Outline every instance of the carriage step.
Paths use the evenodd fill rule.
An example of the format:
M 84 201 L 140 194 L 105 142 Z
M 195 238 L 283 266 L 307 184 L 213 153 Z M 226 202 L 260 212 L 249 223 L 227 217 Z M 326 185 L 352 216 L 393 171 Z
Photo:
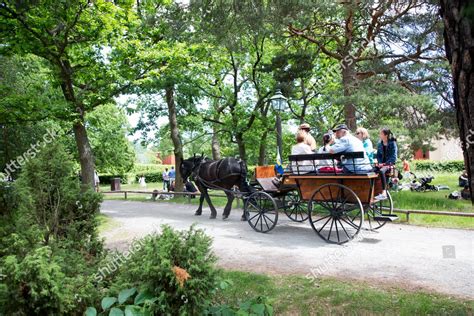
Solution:
M 383 215 L 375 216 L 374 215 L 374 220 L 379 221 L 395 221 L 399 219 L 399 217 L 397 215 L 393 214 L 381 214 Z

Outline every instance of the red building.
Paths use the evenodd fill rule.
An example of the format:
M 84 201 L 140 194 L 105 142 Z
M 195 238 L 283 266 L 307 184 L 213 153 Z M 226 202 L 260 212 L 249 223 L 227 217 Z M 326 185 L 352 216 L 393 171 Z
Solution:
M 170 155 L 163 157 L 161 157 L 161 153 L 159 151 L 156 156 L 157 156 L 158 159 L 162 161 L 162 164 L 167 165 L 175 165 L 175 157 L 174 155 Z

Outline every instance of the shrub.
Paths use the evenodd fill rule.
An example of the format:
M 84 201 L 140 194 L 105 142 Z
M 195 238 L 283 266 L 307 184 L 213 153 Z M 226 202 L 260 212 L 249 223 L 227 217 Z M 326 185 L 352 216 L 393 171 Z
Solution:
M 202 314 L 208 305 L 217 284 L 217 272 L 214 267 L 216 259 L 211 252 L 211 239 L 201 231 L 191 226 L 190 230 L 181 232 L 174 230 L 168 226 L 163 226 L 161 234 L 150 235 L 142 240 L 142 246 L 131 254 L 127 263 L 120 269 L 112 291 L 117 292 L 122 289 L 135 287 L 143 291 L 149 292 L 153 296 L 158 298 L 152 308 L 152 312 L 156 314 L 177 315 L 188 314 L 195 315 Z
M 7 211 L 1 213 L 0 246 L 0 268 L 5 276 L 0 289 L 0 314 L 17 314 L 22 315 L 45 314 L 79 314 L 89 305 L 95 301 L 99 294 L 93 283 L 94 274 L 103 256 L 102 242 L 98 239 L 96 215 L 99 209 L 101 196 L 90 189 L 81 191 L 80 184 L 75 176 L 71 158 L 60 144 L 51 144 L 42 149 L 36 158 L 31 158 L 24 167 L 18 180 L 10 187 L 1 187 L 2 200 L 1 204 Z
M 415 171 L 448 172 L 462 172 L 465 168 L 464 161 L 460 160 L 446 161 L 441 161 L 419 160 L 415 160 L 410 163 Z

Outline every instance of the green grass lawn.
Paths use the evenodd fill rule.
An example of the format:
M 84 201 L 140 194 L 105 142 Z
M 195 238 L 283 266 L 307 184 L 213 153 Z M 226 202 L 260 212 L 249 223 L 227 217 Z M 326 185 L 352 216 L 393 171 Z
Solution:
M 224 271 L 224 278 L 231 281 L 232 285 L 223 290 L 216 298 L 217 302 L 233 306 L 237 306 L 245 300 L 259 296 L 265 296 L 273 306 L 275 315 L 426 315 L 472 315 L 474 310 L 474 301 L 458 299 L 447 296 L 418 291 L 412 291 L 386 286 L 374 286 L 363 282 L 345 281 L 327 278 L 312 281 L 308 278 L 297 276 L 273 276 L 235 271 Z
M 446 185 L 450 187 L 450 190 L 444 190 L 436 192 L 416 192 L 408 191 L 392 192 L 395 208 L 409 210 L 425 210 L 442 211 L 465 212 L 474 212 L 473 206 L 470 201 L 462 200 L 451 200 L 446 197 L 450 192 L 461 189 L 457 186 L 458 182 L 458 175 L 451 173 L 434 173 L 435 178 L 432 183 L 435 185 Z M 438 227 L 474 229 L 474 218 L 434 215 L 410 214 L 409 224 Z M 146 188 L 139 187 L 139 184 L 122 184 L 122 190 L 143 190 L 152 191 L 155 189 L 162 190 L 162 183 L 148 183 Z M 128 199 L 134 201 L 151 201 L 151 195 L 137 194 L 128 194 Z M 213 204 L 217 207 L 223 208 L 228 200 L 224 197 L 212 197 Z M 185 203 L 189 203 L 188 199 L 184 197 L 176 197 L 164 202 Z M 118 193 L 116 194 L 106 194 L 104 199 L 125 199 L 123 194 Z M 110 186 L 102 185 L 100 191 L 110 191 Z M 404 214 L 399 214 L 401 223 L 406 223 L 406 218 Z M 191 204 L 198 205 L 199 198 L 191 199 Z M 233 207 L 237 208 L 237 201 L 234 201 Z M 217 191 L 213 193 L 222 194 L 224 193 Z M 159 200 L 156 202 L 163 202 Z

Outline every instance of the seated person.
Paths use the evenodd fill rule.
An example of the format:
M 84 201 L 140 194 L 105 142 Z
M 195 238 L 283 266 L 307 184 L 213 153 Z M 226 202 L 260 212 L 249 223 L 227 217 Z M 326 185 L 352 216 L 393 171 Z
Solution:
M 364 152 L 364 158 L 344 159 L 341 160 L 341 164 L 345 173 L 367 173 L 373 171 L 373 169 L 368 158 L 361 140 L 352 135 L 345 124 L 340 124 L 333 129 L 334 134 L 335 132 L 336 139 L 335 143 L 331 147 L 329 151 L 331 153 L 358 152 Z
M 323 146 L 319 148 L 318 152 L 317 153 L 319 154 L 330 153 L 329 151 L 331 147 L 332 144 L 334 144 L 334 135 L 331 131 L 331 133 L 327 133 L 323 135 Z M 326 159 L 324 160 L 318 160 L 318 171 L 320 168 L 327 167 L 333 167 L 333 168 L 337 166 L 337 162 L 335 162 L 331 159 Z
M 184 189 L 185 192 L 189 192 L 193 193 L 197 192 L 197 190 L 193 183 L 192 182 L 188 180 L 189 181 L 186 181 Z M 195 195 L 192 195 L 189 197 L 194 198 L 195 198 Z
M 311 147 L 305 143 L 306 135 L 304 131 L 299 130 L 296 135 L 296 140 L 297 144 L 292 147 L 291 154 L 292 155 L 313 154 Z M 293 173 L 303 174 L 314 171 L 314 162 L 310 160 L 306 160 L 302 161 L 293 161 L 291 167 Z
M 377 164 L 376 168 L 379 172 L 382 183 L 383 192 L 375 197 L 376 200 L 383 200 L 387 198 L 387 178 L 386 174 L 390 172 L 394 167 L 397 160 L 398 147 L 397 146 L 397 141 L 390 129 L 386 128 L 382 128 L 379 133 L 380 139 L 377 148 Z
M 356 131 L 355 136 L 361 140 L 364 146 L 364 148 L 366 152 L 370 162 L 372 165 L 374 162 L 374 151 L 372 142 L 371 142 L 368 130 L 362 127 L 359 127 Z

